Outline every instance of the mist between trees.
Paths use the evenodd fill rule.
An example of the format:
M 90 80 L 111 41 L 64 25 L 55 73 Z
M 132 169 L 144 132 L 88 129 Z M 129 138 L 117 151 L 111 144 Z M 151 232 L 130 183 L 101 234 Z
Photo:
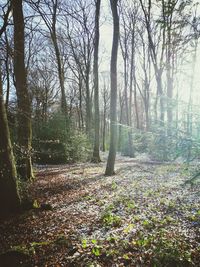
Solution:
M 2 192 L 6 189 L 13 197 L 1 193 L 0 203 L 9 202 L 8 209 L 12 211 L 20 207 L 20 200 L 17 183 L 18 179 L 29 181 L 34 179 L 33 164 L 59 164 L 83 161 L 101 162 L 100 151 L 109 151 L 105 175 L 113 175 L 116 152 L 132 157 L 144 153 L 153 160 L 165 161 L 178 160 L 188 162 L 199 159 L 200 143 L 199 82 L 197 78 L 199 55 L 199 35 L 200 23 L 199 3 L 195 1 L 162 0 L 158 1 L 145 0 L 131 1 L 120 1 L 116 0 L 104 1 L 77 0 L 73 1 L 52 0 L 30 1 L 12 0 L 1 3 L 0 11 L 1 27 L 0 31 L 1 65 L 0 160 Z M 106 46 L 108 34 L 102 30 L 105 24 L 111 33 L 112 48 L 109 52 Z M 2 206 L 2 212 L 8 210 Z

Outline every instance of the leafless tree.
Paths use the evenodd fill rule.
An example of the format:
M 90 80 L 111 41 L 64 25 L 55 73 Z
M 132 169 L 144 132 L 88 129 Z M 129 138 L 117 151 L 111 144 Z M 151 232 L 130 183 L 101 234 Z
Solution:
M 111 84 L 111 88 L 110 109 L 110 146 L 105 175 L 113 175 L 114 173 L 114 167 L 116 155 L 117 143 L 117 57 L 118 53 L 119 35 L 119 19 L 118 10 L 117 3 L 118 5 L 118 0 L 110 0 L 111 10 L 112 10 L 113 22 L 113 41 L 112 46 L 111 63 L 110 68 Z

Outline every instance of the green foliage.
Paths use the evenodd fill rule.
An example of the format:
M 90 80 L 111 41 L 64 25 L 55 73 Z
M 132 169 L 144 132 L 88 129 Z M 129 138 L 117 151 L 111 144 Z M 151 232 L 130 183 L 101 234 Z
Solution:
M 149 247 L 151 243 L 152 239 L 151 237 L 143 237 L 139 238 L 141 239 L 133 240 L 132 244 L 137 246 L 138 247 Z
M 109 242 L 113 244 L 118 242 L 119 241 L 119 237 L 115 235 L 112 235 L 108 237 L 107 240 Z
M 146 228 L 151 228 L 151 222 L 148 220 L 144 220 L 142 223 L 142 225 Z
M 130 224 L 124 229 L 124 233 L 128 233 L 132 231 L 134 227 L 134 224 L 130 223 L 132 224 Z
M 107 210 L 102 214 L 101 219 L 102 221 L 104 226 L 109 227 L 118 227 L 122 225 L 122 222 L 121 217 L 116 215 L 111 212 L 111 210 Z
M 97 246 L 96 246 L 92 248 L 92 253 L 96 256 L 100 256 L 100 248 Z
M 181 238 L 181 236 L 167 236 L 167 234 L 163 233 L 161 233 L 159 239 L 156 239 L 156 245 L 154 250 L 155 256 L 153 260 L 152 265 L 157 267 L 160 266 L 170 267 L 173 266 L 181 267 L 184 266 L 192 266 L 191 256 L 191 252 L 189 250 L 189 246 L 186 241 Z
M 143 132 L 145 133 L 135 132 L 133 136 L 134 140 L 133 139 L 134 143 L 134 147 L 136 152 L 140 153 L 144 153 L 149 152 L 149 145 L 152 143 L 153 139 L 152 133 L 148 132 L 147 133 Z
M 127 156 L 134 157 L 134 152 L 135 148 L 133 147 L 133 143 L 130 144 L 129 138 L 130 136 L 132 140 L 134 140 L 134 136 L 130 128 L 125 128 L 127 127 L 120 126 L 120 134 L 119 138 L 118 149 L 122 154 L 122 155 Z
M 33 208 L 37 209 L 40 208 L 40 205 L 37 200 L 34 200 L 33 203 Z
M 112 190 L 113 190 L 117 189 L 117 185 L 115 181 L 112 181 L 112 185 L 111 186 Z
M 39 125 L 35 123 L 33 129 L 34 136 L 33 141 L 34 161 L 39 164 L 57 164 L 73 162 L 79 161 L 83 161 L 87 160 L 91 152 L 91 147 L 86 135 L 81 132 L 78 132 L 72 128 L 68 119 L 61 113 L 57 112 L 50 117 L 47 121 Z
M 33 242 L 29 245 L 31 245 L 31 247 L 35 247 L 46 246 L 50 244 L 50 241 L 44 241 L 42 242 Z
M 114 206 L 116 207 L 120 205 L 124 206 L 124 208 L 128 211 L 132 211 L 134 208 L 135 210 L 136 204 L 135 202 L 131 197 L 123 195 L 121 196 L 114 201 Z
M 88 247 L 87 241 L 88 240 L 84 239 L 82 241 L 82 248 L 85 249 Z
M 189 135 L 186 130 L 178 129 L 176 125 L 172 125 L 170 129 L 167 126 L 167 124 L 160 126 L 160 124 L 152 123 L 150 131 L 148 132 L 142 131 L 144 130 L 133 129 L 131 134 L 133 147 L 134 152 L 139 153 L 147 153 L 153 160 L 166 161 L 170 161 L 175 159 L 180 158 L 188 162 L 199 157 L 200 151 L 200 136 L 195 133 L 195 135 Z M 121 155 L 129 156 L 130 152 L 129 141 L 128 136 L 130 129 L 122 125 L 120 129 L 120 134 L 118 150 L 123 154 Z
M 90 240 L 84 239 L 82 239 L 82 246 L 81 244 L 82 248 L 83 249 L 87 249 L 89 248 L 92 254 L 96 256 L 97 257 L 101 255 L 101 248 L 102 248 L 99 244 L 98 246 L 98 241 L 95 239 Z

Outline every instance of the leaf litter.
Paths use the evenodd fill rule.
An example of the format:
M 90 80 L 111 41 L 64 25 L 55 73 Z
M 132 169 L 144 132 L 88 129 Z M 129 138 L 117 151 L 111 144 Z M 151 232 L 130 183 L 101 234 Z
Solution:
M 188 167 L 183 164 L 161 163 L 136 159 L 131 160 L 125 157 L 118 157 L 116 164 L 116 175 L 109 177 L 104 177 L 105 162 L 98 164 L 80 164 L 56 166 L 39 166 L 36 180 L 29 188 L 30 195 L 39 203 L 49 203 L 53 209 L 40 211 L 32 210 L 0 223 L 0 251 L 2 255 L 15 251 L 25 251 L 28 258 L 21 258 L 19 266 L 46 266 L 50 267 L 69 266 L 106 266 L 142 266 L 146 267 L 175 266 L 200 266 L 200 209 L 199 186 L 192 187 L 183 185 L 195 168 L 195 166 Z

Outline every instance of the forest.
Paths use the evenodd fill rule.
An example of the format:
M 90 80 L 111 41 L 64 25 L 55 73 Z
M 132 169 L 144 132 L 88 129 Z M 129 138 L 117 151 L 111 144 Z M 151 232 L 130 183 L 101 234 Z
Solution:
M 200 3 L 196 0 L 0 0 L 0 267 L 139 267 L 200 267 L 200 62 Z

